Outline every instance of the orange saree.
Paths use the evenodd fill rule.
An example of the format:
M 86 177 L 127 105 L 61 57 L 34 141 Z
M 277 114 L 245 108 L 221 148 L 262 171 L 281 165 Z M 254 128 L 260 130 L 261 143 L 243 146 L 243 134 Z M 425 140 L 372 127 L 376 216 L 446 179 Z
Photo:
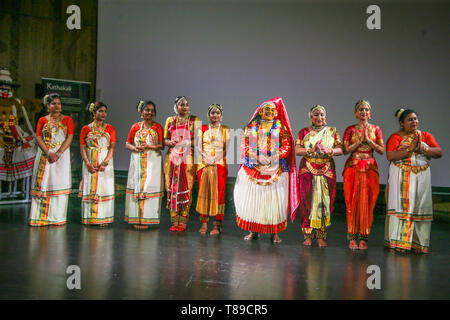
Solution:
M 344 194 L 347 212 L 347 227 L 348 231 L 347 240 L 355 240 L 359 239 L 367 241 L 373 221 L 373 213 L 379 192 L 379 176 L 377 163 L 373 156 L 373 149 L 366 143 L 362 143 L 350 156 L 347 160 L 343 172 L 344 190 Z M 361 139 L 363 133 L 363 129 L 353 125 L 345 130 L 343 141 L 346 148 L 350 145 L 355 143 L 357 139 Z M 381 129 L 377 126 L 369 124 L 368 131 L 368 138 L 380 145 L 384 145 Z

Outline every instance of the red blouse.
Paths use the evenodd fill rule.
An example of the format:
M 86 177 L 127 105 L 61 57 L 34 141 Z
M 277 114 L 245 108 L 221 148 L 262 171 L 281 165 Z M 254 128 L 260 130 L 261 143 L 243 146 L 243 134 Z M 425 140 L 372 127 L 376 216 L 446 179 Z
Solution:
M 80 133 L 80 145 L 86 145 L 85 139 L 88 134 L 88 133 L 92 131 L 90 126 L 89 125 L 85 125 L 82 129 Z M 104 130 L 104 132 L 106 132 L 109 134 L 110 138 L 110 143 L 116 142 L 116 134 L 115 130 L 113 126 L 109 124 L 107 124 Z
M 73 134 L 74 132 L 74 127 L 72 119 L 68 116 L 64 116 L 62 120 L 61 119 L 61 123 L 67 127 L 67 134 Z M 36 134 L 37 136 L 42 137 L 42 130 L 46 123 L 47 124 L 49 122 L 47 118 L 45 117 L 41 117 L 38 121 L 37 125 Z
M 141 124 L 143 122 L 138 122 L 140 123 L 135 123 L 131 128 L 128 135 L 127 142 L 131 144 L 134 144 L 134 140 L 136 132 L 140 130 Z M 162 143 L 163 135 L 163 130 L 162 126 L 158 123 L 154 123 L 154 124 L 151 129 L 153 129 L 157 134 L 158 139 L 157 137 L 159 143 Z
M 386 150 L 389 151 L 396 151 L 398 148 L 400 144 L 404 139 L 406 137 L 402 137 L 399 133 L 394 133 L 389 137 Z M 430 147 L 439 147 L 435 139 L 432 135 L 433 134 L 423 131 L 421 131 L 422 142 L 424 142 Z

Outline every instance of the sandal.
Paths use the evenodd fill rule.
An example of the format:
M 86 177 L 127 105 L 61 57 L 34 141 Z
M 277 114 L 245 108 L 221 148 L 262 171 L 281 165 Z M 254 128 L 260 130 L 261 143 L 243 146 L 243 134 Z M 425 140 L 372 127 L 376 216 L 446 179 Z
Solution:
M 150 226 L 144 225 L 134 224 L 133 226 L 134 228 L 139 230 L 148 229 L 149 227 Z

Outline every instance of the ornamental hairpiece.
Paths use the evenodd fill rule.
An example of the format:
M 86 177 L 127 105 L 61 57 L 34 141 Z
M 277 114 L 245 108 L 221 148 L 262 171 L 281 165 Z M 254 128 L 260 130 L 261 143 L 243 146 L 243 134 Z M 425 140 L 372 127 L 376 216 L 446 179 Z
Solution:
M 92 113 L 94 112 L 95 107 L 95 103 L 90 103 L 89 106 L 89 112 Z
M 140 113 L 142 112 L 142 108 L 144 105 L 145 101 L 141 100 L 140 100 L 138 105 L 137 108 L 138 112 Z
M 47 105 L 49 95 L 48 94 L 44 96 L 43 100 L 43 104 L 46 105 Z
M 309 117 L 311 117 L 314 111 L 319 110 L 323 111 L 326 115 L 326 111 L 324 107 L 320 105 L 316 105 L 312 107 L 309 113 Z
M 208 108 L 207 116 L 209 117 L 210 116 L 210 112 L 214 109 L 216 109 L 220 111 L 221 115 L 223 115 L 223 107 L 219 104 L 211 104 Z
M 185 96 L 180 96 L 175 99 L 174 110 L 175 113 L 178 114 L 177 107 L 178 102 L 182 100 L 183 99 L 184 99 L 188 102 L 189 102 L 188 98 Z
M 368 109 L 371 109 L 371 106 L 369 101 L 367 100 L 365 100 L 361 99 L 360 101 L 359 99 L 355 105 L 355 112 L 359 106 L 362 105 L 366 105 L 370 108 Z
M 403 113 L 405 110 L 406 109 L 401 108 L 398 113 L 396 117 L 399 122 L 400 120 L 400 118 Z

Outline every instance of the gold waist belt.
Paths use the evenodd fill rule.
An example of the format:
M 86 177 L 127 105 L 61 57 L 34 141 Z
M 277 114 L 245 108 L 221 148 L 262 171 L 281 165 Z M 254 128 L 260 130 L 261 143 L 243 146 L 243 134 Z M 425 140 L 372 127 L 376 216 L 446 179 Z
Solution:
M 362 153 L 357 153 L 359 154 L 354 154 L 352 157 L 357 160 L 365 160 L 373 158 L 374 157 L 370 154 Z
M 322 164 L 330 162 L 331 158 L 311 158 L 305 157 L 308 162 L 316 164 Z
M 104 146 L 106 147 L 87 147 L 91 150 L 97 150 L 95 151 L 107 150 L 108 148 L 108 146 Z
M 44 144 L 48 147 L 46 148 L 52 149 L 58 146 L 61 146 L 62 144 L 62 142 L 52 143 L 53 142 L 49 142 Z
M 394 165 L 402 169 L 403 170 L 407 171 L 411 171 L 416 174 L 420 172 L 424 171 L 429 168 L 430 165 L 428 164 L 421 166 L 410 166 L 394 162 Z

